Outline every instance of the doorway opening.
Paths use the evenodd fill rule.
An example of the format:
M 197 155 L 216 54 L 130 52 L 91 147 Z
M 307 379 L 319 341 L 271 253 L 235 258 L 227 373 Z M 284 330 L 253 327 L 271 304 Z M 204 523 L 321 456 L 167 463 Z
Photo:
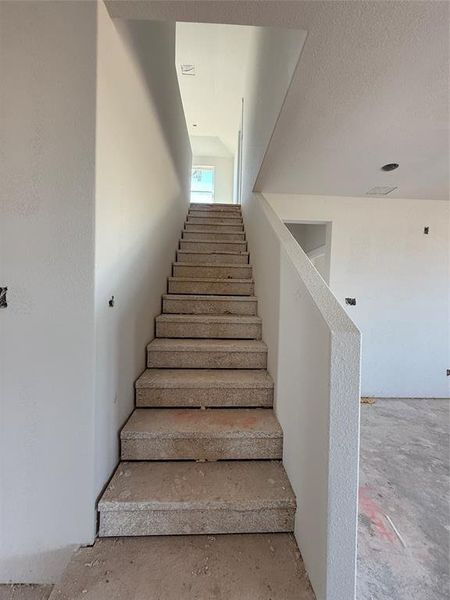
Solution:
M 329 285 L 330 281 L 331 234 L 332 225 L 331 222 L 286 222 L 284 223 L 317 270 L 327 284 Z

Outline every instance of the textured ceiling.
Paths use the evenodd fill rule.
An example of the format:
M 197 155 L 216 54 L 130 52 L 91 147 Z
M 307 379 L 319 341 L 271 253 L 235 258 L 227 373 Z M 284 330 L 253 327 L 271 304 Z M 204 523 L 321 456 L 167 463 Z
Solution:
M 177 23 L 176 34 L 176 64 L 183 104 L 190 136 L 196 136 L 194 154 L 211 155 L 207 150 L 211 141 L 204 138 L 218 138 L 226 148 L 229 156 L 235 154 L 241 117 L 241 100 L 244 93 L 245 71 L 242 67 L 246 62 L 252 28 L 243 26 L 235 26 L 216 24 Z M 195 68 L 195 75 L 181 75 L 180 64 L 193 64 Z M 204 140 L 205 148 L 200 148 Z
M 225 0 L 151 1 L 116 0 L 108 4 L 111 15 L 120 17 L 295 27 L 307 30 L 308 36 L 293 80 L 266 154 L 255 189 L 281 193 L 301 193 L 361 196 L 374 186 L 390 185 L 398 187 L 390 196 L 408 198 L 449 199 L 449 4 L 445 2 L 396 1 L 384 2 L 345 1 L 257 0 L 230 2 Z M 381 172 L 380 167 L 387 162 L 400 162 L 400 168 L 390 173 Z

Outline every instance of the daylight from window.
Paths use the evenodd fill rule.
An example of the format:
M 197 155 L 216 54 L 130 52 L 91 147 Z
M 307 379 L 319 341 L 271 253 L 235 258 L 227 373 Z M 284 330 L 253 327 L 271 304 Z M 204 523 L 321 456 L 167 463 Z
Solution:
M 191 183 L 191 202 L 207 203 L 214 202 L 214 191 L 215 173 L 214 167 L 196 166 L 192 168 Z

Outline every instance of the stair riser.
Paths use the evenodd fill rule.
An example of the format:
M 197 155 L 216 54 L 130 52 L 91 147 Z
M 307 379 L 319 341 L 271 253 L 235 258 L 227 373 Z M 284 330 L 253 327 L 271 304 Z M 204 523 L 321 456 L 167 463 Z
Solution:
M 230 339 L 261 339 L 261 324 L 220 324 L 216 323 L 212 324 L 200 323 L 160 323 L 156 322 L 156 337 L 161 338 L 207 338 Z
M 216 225 L 220 224 L 222 225 L 239 226 L 243 227 L 243 223 L 241 218 L 232 218 L 224 216 L 218 217 L 214 217 L 208 216 L 204 217 L 194 216 L 188 215 L 187 220 L 188 224 L 203 225 Z
M 166 535 L 248 533 L 263 533 L 288 532 L 293 531 L 295 508 L 280 508 L 270 509 L 260 508 L 252 510 L 188 510 L 150 510 L 128 511 L 100 511 L 100 537 L 125 536 Z
M 188 212 L 188 218 L 205 218 L 214 220 L 217 219 L 219 220 L 224 218 L 229 219 L 237 219 L 242 221 L 242 217 L 240 213 L 236 211 L 233 212 L 229 211 L 225 213 L 224 211 L 220 211 L 208 210 L 204 211 L 196 209 Z
M 174 352 L 165 352 L 157 350 L 147 350 L 147 368 L 165 368 L 224 369 L 263 369 L 267 367 L 267 352 L 219 352 L 213 351 L 205 352 L 201 351 L 193 352 L 182 351 Z
M 236 282 L 224 280 L 220 281 L 205 282 L 199 281 L 176 281 L 168 279 L 168 293 L 179 294 L 198 294 L 202 295 L 206 294 L 219 295 L 239 295 L 250 296 L 254 294 L 254 284 L 251 282 Z
M 177 251 L 177 262 L 200 264 L 249 264 L 249 259 L 248 254 L 227 254 L 217 253 L 213 254 L 188 252 L 189 251 Z
M 122 460 L 205 460 L 209 461 L 226 460 L 251 460 L 282 459 L 282 438 L 259 438 L 237 439 L 222 438 L 208 439 L 200 439 L 196 437 L 181 439 L 121 439 L 121 452 Z
M 219 241 L 245 241 L 245 234 L 237 232 L 232 233 L 210 232 L 196 231 L 182 231 L 182 239 L 185 240 Z
M 180 242 L 180 250 L 183 250 L 195 252 L 203 251 L 214 252 L 220 251 L 245 252 L 247 251 L 247 242 L 223 242 L 217 241 L 213 242 L 195 241 L 182 240 Z
M 204 314 L 221 315 L 226 314 L 251 316 L 256 315 L 257 307 L 257 301 L 245 301 L 245 302 L 229 300 L 192 300 L 188 298 L 183 300 L 173 299 L 163 299 L 163 313 L 168 314 Z
M 220 224 L 197 224 L 186 222 L 184 228 L 187 231 L 197 230 L 201 229 L 205 232 L 218 232 L 218 233 L 227 231 L 228 232 L 244 233 L 244 229 L 243 224 L 238 225 L 236 224 L 232 225 Z
M 211 266 L 196 265 L 195 263 L 190 263 L 192 264 L 173 265 L 173 277 L 185 277 L 223 279 L 231 278 L 240 279 L 252 279 L 252 267 L 248 265 L 224 266 L 214 266 L 212 263 Z
M 273 388 L 219 388 L 215 389 L 211 388 L 138 388 L 136 391 L 136 407 L 165 407 L 169 408 L 180 407 L 189 407 L 193 408 L 204 407 L 273 407 Z

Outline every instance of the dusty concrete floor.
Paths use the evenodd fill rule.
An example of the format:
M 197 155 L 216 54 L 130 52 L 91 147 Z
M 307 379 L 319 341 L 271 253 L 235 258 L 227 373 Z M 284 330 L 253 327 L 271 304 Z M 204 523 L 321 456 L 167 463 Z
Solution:
M 449 400 L 378 400 L 374 405 L 362 405 L 361 424 L 360 508 L 359 529 L 358 578 L 358 600 L 445 600 L 450 598 L 449 579 L 449 506 L 450 494 L 449 465 Z
M 293 536 L 289 534 L 241 534 L 237 535 L 153 537 L 147 538 L 114 538 L 98 540 L 92 548 L 80 549 L 71 561 L 61 585 L 56 586 L 51 596 L 52 600 L 315 600 L 311 589 Z
M 0 585 L 0 600 L 47 600 L 52 590 L 53 586 L 43 585 Z

